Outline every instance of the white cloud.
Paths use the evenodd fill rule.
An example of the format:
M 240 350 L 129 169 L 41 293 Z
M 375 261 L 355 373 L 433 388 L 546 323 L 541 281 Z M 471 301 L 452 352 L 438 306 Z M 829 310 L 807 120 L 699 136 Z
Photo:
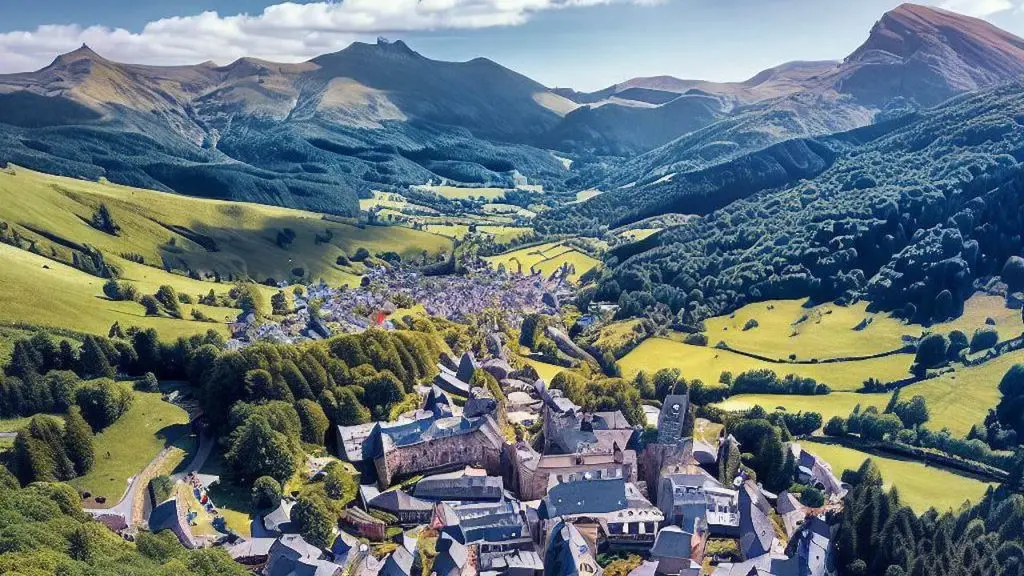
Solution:
M 49 63 L 55 55 L 72 50 L 85 43 L 104 56 L 119 61 L 164 64 L 194 63 L 207 60 L 225 63 L 242 56 L 253 56 L 282 61 L 298 61 L 345 47 L 355 39 L 374 35 L 425 30 L 470 29 L 522 25 L 538 12 L 615 3 L 654 5 L 666 0 L 345 0 L 302 4 L 287 2 L 268 6 L 258 15 L 243 14 L 222 16 L 215 12 L 163 19 L 147 23 L 140 32 L 96 26 L 84 28 L 76 25 L 43 25 L 32 31 L 14 31 L 0 34 L 0 71 L 7 72 L 34 69 Z
M 1015 8 L 1016 4 L 1010 0 L 944 0 L 940 5 L 942 8 L 963 14 L 978 17 L 983 17 L 1010 10 Z

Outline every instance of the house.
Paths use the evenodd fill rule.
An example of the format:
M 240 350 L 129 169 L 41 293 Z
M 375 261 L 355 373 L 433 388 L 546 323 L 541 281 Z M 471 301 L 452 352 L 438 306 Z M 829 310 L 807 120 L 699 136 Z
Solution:
M 575 526 L 568 522 L 558 522 L 551 531 L 551 535 L 547 542 L 544 564 L 544 576 L 599 576 L 604 572 L 596 560 L 596 551 L 593 544 L 587 540 Z
M 348 508 L 342 514 L 339 519 L 339 523 L 350 530 L 357 535 L 373 540 L 384 540 L 387 526 L 384 522 L 357 508 Z
M 467 468 L 456 472 L 434 475 L 426 477 L 417 482 L 413 490 L 415 497 L 423 500 L 457 502 L 500 502 L 505 496 L 503 480 L 500 476 L 487 476 L 486 471 Z
M 614 444 L 611 452 L 594 452 L 575 454 L 539 454 L 526 443 L 506 446 L 507 459 L 511 464 L 509 472 L 511 485 L 521 499 L 528 501 L 541 499 L 547 493 L 549 486 L 555 483 L 567 482 L 592 478 L 622 478 L 635 483 L 637 479 L 637 456 L 634 450 L 623 450 Z
M 341 576 L 344 567 L 326 559 L 326 555 L 323 550 L 307 542 L 300 536 L 296 534 L 287 534 L 277 539 L 269 550 L 267 562 L 262 571 L 263 576 Z
M 675 526 L 669 526 L 659 531 L 651 552 L 651 559 L 657 562 L 654 573 L 660 576 L 700 576 L 706 541 L 706 534 L 696 534 Z
M 543 561 L 538 553 L 533 550 L 502 550 L 478 554 L 478 570 L 482 573 L 506 576 L 541 576 L 544 571 Z
M 658 494 L 658 506 L 669 524 L 691 531 L 697 521 L 706 524 L 710 533 L 715 536 L 738 537 L 740 523 L 738 493 L 722 486 L 717 480 L 706 474 L 670 474 L 663 477 Z
M 228 554 L 234 561 L 247 566 L 259 566 L 263 565 L 267 562 L 271 548 L 278 539 L 263 537 L 261 538 L 254 538 L 240 541 L 227 549 Z
M 833 497 L 838 500 L 843 498 L 847 491 L 840 480 L 836 477 L 829 463 L 802 448 L 799 444 L 793 443 L 790 448 L 797 462 L 797 477 L 801 483 L 812 486 L 826 493 L 829 497 Z
M 295 533 L 298 531 L 291 521 L 290 514 L 291 510 L 294 506 L 295 502 L 287 499 L 282 499 L 278 507 L 264 515 L 262 519 L 263 528 L 269 534 L 275 536 L 279 536 L 286 533 Z
M 784 528 L 788 537 L 792 538 L 803 524 L 807 515 L 807 510 L 796 495 L 787 491 L 783 491 L 779 496 L 776 509 L 783 521 Z
M 411 576 L 413 567 L 414 557 L 411 551 L 404 546 L 398 546 L 395 550 L 384 562 L 379 572 L 379 576 Z
M 545 528 L 549 528 L 562 520 L 602 535 L 610 547 L 618 549 L 644 549 L 652 546 L 664 516 L 660 510 L 645 499 L 635 484 L 627 482 L 621 478 L 588 479 L 554 485 L 542 500 L 538 512 Z
M 473 576 L 478 573 L 474 555 L 471 549 L 453 539 L 449 534 L 441 534 L 436 543 L 437 554 L 431 572 L 437 576 Z
M 431 528 L 450 535 L 457 541 L 466 545 L 475 544 L 480 553 L 499 552 L 533 549 L 534 535 L 539 521 L 535 512 L 513 498 L 497 503 L 453 504 L 441 502 L 437 504 L 430 524 Z
M 399 487 L 382 492 L 371 486 L 360 486 L 360 496 L 367 511 L 376 510 L 389 514 L 398 519 L 398 524 L 405 526 L 424 524 L 430 520 L 434 508 L 433 503 L 410 495 Z
M 767 554 L 771 552 L 776 539 L 774 527 L 770 518 L 772 507 L 756 484 L 750 480 L 746 480 L 739 490 L 740 530 L 740 549 L 745 558 L 750 559 Z

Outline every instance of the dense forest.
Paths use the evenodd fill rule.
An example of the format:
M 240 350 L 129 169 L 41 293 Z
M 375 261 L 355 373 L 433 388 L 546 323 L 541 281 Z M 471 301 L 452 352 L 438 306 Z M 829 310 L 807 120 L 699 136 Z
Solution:
M 1024 129 L 1019 111 L 1024 109 L 1020 86 L 1014 85 L 955 99 L 907 125 L 838 157 L 832 166 L 816 177 L 784 188 L 761 192 L 662 233 L 652 247 L 618 262 L 612 260 L 595 296 L 602 300 L 619 300 L 625 310 L 640 312 L 663 306 L 687 325 L 737 308 L 748 302 L 779 298 L 809 297 L 818 300 L 869 298 L 880 309 L 899 311 L 907 319 L 924 322 L 956 316 L 978 279 L 1000 274 L 1010 261 L 1009 280 L 1016 284 L 1016 267 L 1010 257 L 1020 253 L 1023 222 L 1020 210 L 1024 176 L 1017 163 L 1024 157 Z
M 891 576 L 1010 576 L 1024 573 L 1024 535 L 1021 530 L 1024 519 L 1024 498 L 1018 493 L 1021 487 L 1021 462 L 1019 458 L 1009 481 L 995 490 L 990 489 L 977 505 L 941 514 L 932 509 L 919 517 L 902 503 L 897 489 L 885 490 L 878 468 L 869 460 L 858 470 L 844 474 L 844 480 L 856 486 L 845 498 L 844 510 L 840 513 L 837 545 L 840 573 L 852 576 L 871 574 Z

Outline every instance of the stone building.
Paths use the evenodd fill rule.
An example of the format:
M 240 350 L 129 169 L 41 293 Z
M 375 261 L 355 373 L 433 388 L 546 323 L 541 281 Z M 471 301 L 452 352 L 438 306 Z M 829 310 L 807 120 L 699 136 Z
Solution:
M 648 549 L 653 545 L 664 516 L 659 509 L 646 500 L 636 485 L 621 478 L 607 479 L 590 479 L 559 484 L 552 487 L 542 501 L 538 511 L 542 524 L 542 533 L 546 539 L 552 528 L 561 521 L 571 523 L 595 542 L 603 541 L 613 549 Z
M 379 422 L 354 426 L 339 426 L 336 431 L 340 458 L 355 464 L 371 463 L 376 472 L 380 489 L 386 489 L 394 478 L 426 473 L 449 471 L 467 466 L 479 467 L 493 474 L 500 473 L 502 446 L 504 442 L 503 434 L 493 416 L 489 414 L 472 418 L 442 415 L 429 412 L 413 420 L 393 423 Z
M 587 479 L 622 478 L 629 482 L 637 482 L 637 460 L 635 450 L 623 450 L 614 445 L 611 453 L 551 454 L 540 455 L 525 443 L 506 444 L 506 455 L 509 462 L 510 485 L 519 495 L 521 499 L 528 501 L 541 499 L 553 484 Z

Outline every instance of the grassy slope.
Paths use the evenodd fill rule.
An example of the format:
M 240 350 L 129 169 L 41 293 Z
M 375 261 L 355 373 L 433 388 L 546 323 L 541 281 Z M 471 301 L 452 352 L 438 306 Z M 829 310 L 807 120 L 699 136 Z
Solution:
M 150 461 L 165 447 L 174 446 L 175 453 L 172 460 L 181 463 L 194 442 L 189 435 L 188 414 L 181 408 L 162 400 L 160 393 L 150 393 L 134 392 L 134 401 L 131 408 L 116 422 L 95 437 L 95 464 L 89 473 L 70 482 L 78 491 L 87 491 L 96 496 L 106 496 L 106 506 L 113 506 L 121 497 L 126 487 L 127 479 L 143 470 Z
M 804 300 L 786 300 L 751 304 L 728 316 L 715 317 L 706 321 L 708 341 L 711 346 L 723 341 L 735 349 L 784 360 L 794 353 L 799 360 L 819 359 L 869 355 L 901 348 L 903 344 L 901 337 L 905 334 L 917 336 L 921 334 L 920 326 L 909 326 L 886 315 L 868 313 L 864 302 L 845 307 L 828 304 L 808 309 L 803 307 Z M 861 331 L 853 329 L 868 317 L 873 321 Z M 760 325 L 749 330 L 743 330 L 748 320 L 754 320 Z
M 845 447 L 812 443 L 805 443 L 804 448 L 824 459 L 830 463 L 838 476 L 845 469 L 857 469 L 866 458 L 871 458 L 879 468 L 886 486 L 896 486 L 903 501 L 918 513 L 922 513 L 934 506 L 940 513 L 950 509 L 957 509 L 967 500 L 978 501 L 988 487 L 986 483 L 922 464 L 922 463 L 877 457 Z
M 204 272 L 216 270 L 224 276 L 231 274 L 262 280 L 269 277 L 281 280 L 289 278 L 293 267 L 302 267 L 314 278 L 322 278 L 333 283 L 355 282 L 354 270 L 337 266 L 335 262 L 343 250 L 351 255 L 362 246 L 371 252 L 394 251 L 407 255 L 451 250 L 451 240 L 434 235 L 405 228 L 364 227 L 325 221 L 319 214 L 262 205 L 202 199 L 102 183 L 89 182 L 41 174 L 18 168 L 15 175 L 0 174 L 0 220 L 49 232 L 70 240 L 95 246 L 109 256 L 129 252 L 143 255 L 147 264 L 160 265 L 166 257 L 176 268 L 185 266 Z M 120 236 L 112 236 L 94 229 L 85 222 L 101 202 L 108 206 L 122 231 Z M 287 227 L 297 235 L 289 248 L 283 249 L 276 245 L 277 233 Z M 192 233 L 206 236 L 216 243 L 217 251 L 208 251 L 188 238 Z M 334 234 L 330 242 L 317 244 L 314 237 L 329 230 Z M 186 228 L 192 232 L 183 235 L 171 230 L 167 226 Z M 49 253 L 52 243 L 45 241 L 44 253 Z M 66 248 L 54 246 L 58 252 L 68 253 Z M 41 238 L 28 232 L 28 237 Z
M 663 338 L 653 338 L 645 341 L 619 361 L 624 375 L 631 376 L 642 370 L 652 373 L 662 368 L 679 368 L 686 379 L 700 379 L 706 384 L 716 384 L 723 371 L 729 371 L 735 376 L 744 371 L 767 368 L 782 376 L 792 373 L 828 384 L 835 391 L 851 391 L 860 388 L 867 378 L 874 377 L 884 381 L 894 380 L 907 376 L 914 355 L 902 354 L 891 357 L 835 364 L 783 364 L 769 363 L 731 352 L 710 347 L 693 346 Z
M 7 245 L 0 244 L 0 259 L 4 264 L 3 281 L 0 285 L 0 322 L 23 322 L 45 326 L 69 328 L 104 335 L 115 321 L 125 326 L 155 327 L 164 339 L 204 332 L 212 328 L 226 334 L 226 325 L 158 317 L 146 317 L 142 305 L 132 302 L 115 302 L 107 299 L 102 292 L 103 280 L 73 268 Z M 165 282 L 173 284 L 180 289 L 194 283 L 208 291 L 212 286 L 219 293 L 228 291 L 229 286 L 224 284 L 201 283 L 153 269 L 152 278 L 148 276 L 138 283 L 143 292 L 153 293 L 157 285 Z M 238 314 L 232 309 L 201 306 L 212 318 L 222 320 L 224 316 Z M 135 269 L 128 269 L 126 275 L 127 279 L 138 280 L 142 278 Z M 186 319 L 192 306 L 182 305 Z M 198 294 L 201 290 L 190 291 Z

